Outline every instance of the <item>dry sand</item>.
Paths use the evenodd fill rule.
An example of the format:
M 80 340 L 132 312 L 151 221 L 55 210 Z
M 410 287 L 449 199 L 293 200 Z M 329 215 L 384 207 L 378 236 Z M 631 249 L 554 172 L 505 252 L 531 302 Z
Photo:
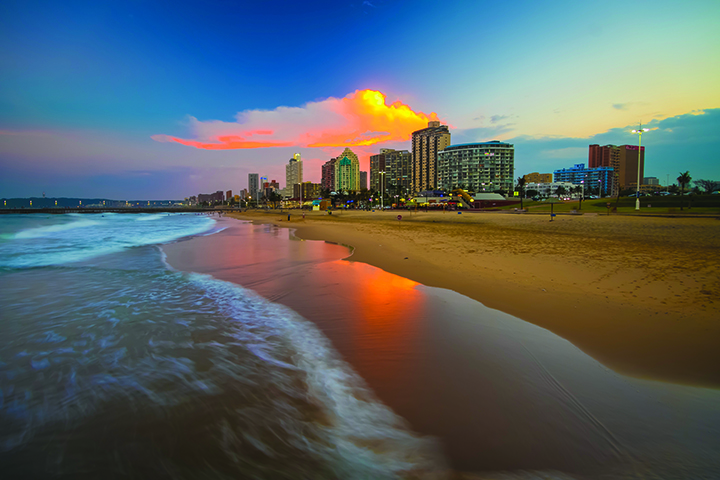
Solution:
M 366 263 L 426 285 L 450 289 L 556 333 L 617 372 L 637 377 L 720 388 L 720 283 L 720 221 L 714 218 L 660 218 L 593 215 L 565 215 L 550 223 L 548 216 L 504 213 L 458 213 L 393 211 L 379 212 L 307 212 L 304 219 L 294 210 L 288 223 L 287 212 L 251 212 L 231 215 L 237 218 L 295 228 L 300 238 L 329 241 L 354 247 L 354 251 L 348 260 Z

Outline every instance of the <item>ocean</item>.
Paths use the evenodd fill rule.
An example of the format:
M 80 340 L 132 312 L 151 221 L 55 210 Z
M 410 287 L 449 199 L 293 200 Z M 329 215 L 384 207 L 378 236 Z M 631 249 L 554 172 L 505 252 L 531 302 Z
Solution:
M 269 302 L 246 288 L 199 274 L 177 272 L 168 266 L 158 245 L 193 235 L 211 235 L 220 230 L 214 219 L 203 215 L 8 215 L 0 220 L 0 459 L 4 478 L 47 477 L 78 478 L 393 478 L 400 476 L 432 474 L 445 468 L 435 440 L 411 432 L 405 421 L 380 402 L 313 324 L 285 306 Z

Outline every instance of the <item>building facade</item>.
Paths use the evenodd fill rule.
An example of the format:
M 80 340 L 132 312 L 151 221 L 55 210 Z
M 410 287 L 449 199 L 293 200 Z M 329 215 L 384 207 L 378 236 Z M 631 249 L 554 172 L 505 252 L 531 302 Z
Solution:
M 303 182 L 303 164 L 300 153 L 296 153 L 288 162 L 286 166 L 286 186 L 283 192 L 283 196 L 293 196 L 294 190 L 294 185 L 299 184 Z
M 380 192 L 382 186 L 382 191 L 394 191 L 403 192 L 411 190 L 413 178 L 412 173 L 412 154 L 406 150 L 380 149 L 380 153 L 370 157 L 370 189 Z M 382 176 L 379 172 L 385 172 Z M 385 181 L 382 185 L 380 181 Z
M 633 145 L 608 145 L 602 146 L 595 144 L 589 146 L 588 164 L 590 168 L 607 167 L 613 168 L 615 177 L 614 188 L 626 189 L 635 187 L 637 183 L 638 173 L 638 161 L 640 165 L 640 178 L 642 178 L 644 173 L 644 159 L 645 147 L 640 147 Z M 618 194 L 616 190 L 612 195 Z
M 551 183 L 553 180 L 553 173 L 542 173 L 534 172 L 529 174 L 524 175 L 523 177 L 527 183 Z
M 567 196 L 579 196 L 571 193 L 571 189 L 575 189 L 576 185 L 569 182 L 532 182 L 525 185 L 525 192 L 533 190 L 538 192 L 537 195 L 543 197 L 557 196 L 557 190 L 560 186 L 564 189 Z
M 497 141 L 475 143 L 446 146 L 438 155 L 438 180 L 439 186 L 447 191 L 460 187 L 478 193 L 504 191 L 506 195 L 514 190 L 514 145 Z
M 612 195 L 615 187 L 615 168 L 609 167 L 585 168 L 585 164 L 575 164 L 573 167 L 554 171 L 554 182 L 569 182 L 575 185 L 583 185 L 586 189 L 585 193 L 598 191 L 598 187 L 600 187 L 600 196 L 608 196 Z
M 256 200 L 260 197 L 259 193 L 260 189 L 260 185 L 259 174 L 255 173 L 250 173 L 248 176 L 248 194 L 250 198 Z
M 367 189 L 368 181 L 368 172 L 366 171 L 360 171 L 360 189 Z
M 357 155 L 348 148 L 345 148 L 341 155 L 338 156 L 335 165 L 335 186 L 334 191 L 338 192 L 341 191 L 359 191 L 360 187 L 359 162 Z
M 308 181 L 301 184 L 297 184 L 293 186 L 293 190 L 292 199 L 298 199 L 302 198 L 303 202 L 304 201 L 321 198 L 321 183 L 313 183 Z M 302 193 L 301 190 L 301 185 L 302 187 Z
M 335 186 L 335 163 L 337 162 L 337 158 L 333 158 L 323 164 L 321 168 L 322 171 L 321 176 L 321 188 L 329 190 L 334 192 Z
M 435 190 L 438 186 L 438 174 L 437 169 L 438 153 L 450 145 L 451 137 L 448 126 L 441 125 L 439 121 L 430 121 L 427 128 L 413 132 L 412 137 L 412 191 L 415 193 L 428 190 Z
M 224 203 L 224 193 L 221 191 L 216 191 L 215 193 L 209 194 L 198 194 L 197 199 L 199 204 L 206 202 L 211 205 L 217 203 Z

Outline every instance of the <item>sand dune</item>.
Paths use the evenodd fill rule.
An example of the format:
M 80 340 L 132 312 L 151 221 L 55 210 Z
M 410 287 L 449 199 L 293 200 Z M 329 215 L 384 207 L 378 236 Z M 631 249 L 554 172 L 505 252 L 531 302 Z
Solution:
M 713 387 L 720 387 L 720 302 L 716 301 L 720 288 L 720 221 L 713 218 L 658 218 L 596 215 L 560 216 L 552 223 L 547 216 L 498 213 L 386 212 L 308 212 L 304 218 L 295 210 L 287 222 L 287 212 L 245 212 L 236 217 L 294 228 L 300 238 L 330 241 L 352 246 L 355 250 L 349 260 L 364 262 L 427 285 L 451 289 L 493 307 L 555 332 L 616 371 L 639 377 Z

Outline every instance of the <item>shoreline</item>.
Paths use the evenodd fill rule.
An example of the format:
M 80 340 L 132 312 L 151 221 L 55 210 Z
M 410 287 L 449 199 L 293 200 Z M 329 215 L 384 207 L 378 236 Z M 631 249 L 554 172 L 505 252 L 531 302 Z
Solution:
M 716 348 L 720 337 L 720 305 L 712 300 L 720 290 L 720 262 L 717 255 L 720 224 L 716 219 L 684 219 L 676 224 L 673 219 L 591 216 L 566 216 L 551 223 L 542 217 L 492 213 L 460 216 L 438 212 L 336 212 L 332 217 L 325 212 L 307 212 L 303 220 L 298 211 L 290 211 L 291 221 L 287 223 L 287 211 L 232 213 L 231 218 L 294 229 L 297 238 L 335 243 L 353 248 L 346 261 L 365 263 L 425 285 L 448 289 L 558 334 L 613 370 L 634 377 L 711 388 L 720 388 L 719 355 Z M 398 213 L 404 215 L 401 221 L 395 220 Z

